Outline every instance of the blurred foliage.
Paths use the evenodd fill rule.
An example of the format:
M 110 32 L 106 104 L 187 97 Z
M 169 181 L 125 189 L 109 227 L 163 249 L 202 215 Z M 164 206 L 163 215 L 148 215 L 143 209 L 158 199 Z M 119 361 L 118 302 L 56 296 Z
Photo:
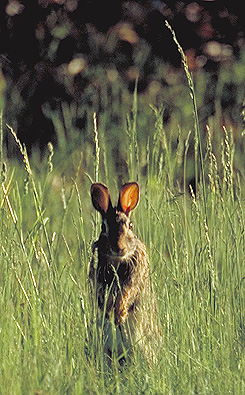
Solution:
M 139 97 L 138 124 L 142 138 L 148 138 L 151 125 L 147 115 L 150 111 L 149 104 L 165 108 L 163 119 L 167 129 L 177 137 L 179 126 L 187 132 L 192 126 L 192 110 L 191 101 L 187 100 L 188 92 L 179 54 L 164 21 L 168 18 L 187 56 L 189 67 L 193 74 L 196 85 L 200 121 L 204 125 L 215 119 L 215 127 L 227 123 L 236 130 L 240 122 L 244 92 L 244 68 L 245 64 L 243 23 L 239 7 L 228 2 L 190 1 L 151 1 L 49 0 L 2 0 L 0 6 L 0 61 L 2 69 L 1 87 L 6 85 L 4 117 L 18 132 L 20 139 L 26 143 L 29 149 L 35 144 L 43 147 L 48 141 L 65 146 L 68 140 L 70 151 L 83 139 L 87 139 L 88 124 L 94 111 L 99 114 L 99 127 L 107 131 L 108 138 L 113 143 L 116 137 L 120 145 L 120 132 L 125 126 L 126 114 L 130 111 L 136 79 Z

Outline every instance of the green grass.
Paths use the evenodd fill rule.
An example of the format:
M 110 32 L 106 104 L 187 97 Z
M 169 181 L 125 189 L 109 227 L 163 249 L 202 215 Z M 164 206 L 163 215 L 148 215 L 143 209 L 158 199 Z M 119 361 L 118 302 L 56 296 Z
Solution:
M 207 128 L 206 138 L 201 141 L 195 99 L 194 83 L 186 68 L 191 96 L 189 105 L 194 107 L 194 132 L 179 129 L 177 142 L 176 131 L 167 134 L 162 121 L 162 109 L 153 106 L 147 114 L 152 135 L 145 139 L 140 136 L 138 96 L 135 89 L 131 115 L 125 118 L 125 129 L 120 131 L 121 151 L 116 161 L 111 148 L 113 139 L 106 131 L 106 122 L 95 114 L 90 116 L 85 140 L 72 153 L 64 144 L 54 149 L 50 144 L 41 161 L 38 153 L 34 152 L 29 162 L 25 149 L 11 128 L 2 127 L 1 132 L 7 133 L 20 154 L 20 161 L 8 160 L 5 145 L 1 146 L 1 157 L 5 159 L 1 177 L 0 208 L 0 394 L 223 394 L 245 394 L 245 266 L 244 262 L 245 236 L 243 165 L 239 168 L 232 130 Z M 107 183 L 115 201 L 120 183 L 137 179 L 141 189 L 140 204 L 133 216 L 135 232 L 146 244 L 150 259 L 151 277 L 158 303 L 158 312 L 164 340 L 159 346 L 159 359 L 157 365 L 149 366 L 138 353 L 121 369 L 115 357 L 109 365 L 103 351 L 102 329 L 96 325 L 87 281 L 89 264 L 92 256 L 91 247 L 100 230 L 99 218 L 92 208 L 89 192 L 91 179 Z M 195 175 L 196 194 L 188 184 L 189 176 Z M 55 118 L 57 130 L 63 126 L 59 120 Z
M 87 281 L 88 268 L 91 257 L 91 245 L 99 231 L 99 222 L 90 202 L 89 190 L 90 180 L 85 174 L 108 182 L 115 199 L 117 187 L 111 162 L 106 161 L 108 145 L 100 146 L 100 131 L 94 128 L 96 151 L 86 168 L 82 159 L 72 171 L 71 159 L 67 163 L 67 179 L 59 173 L 59 151 L 48 151 L 39 169 L 36 164 L 30 165 L 22 146 L 23 165 L 7 161 L 7 168 L 2 173 L 1 208 L 0 307 L 0 351 L 1 365 L 0 378 L 2 394 L 84 394 L 132 393 L 157 394 L 209 394 L 244 393 L 245 389 L 245 334 L 245 273 L 244 262 L 245 240 L 243 187 L 233 169 L 233 150 L 232 135 L 226 132 L 221 135 L 221 159 L 213 155 L 211 133 L 204 151 L 206 208 L 203 199 L 203 189 L 200 184 L 196 197 L 191 190 L 175 185 L 175 176 L 180 166 L 186 167 L 188 145 L 186 141 L 180 141 L 186 152 L 180 163 L 178 146 L 174 151 L 165 134 L 156 108 L 156 125 L 154 139 L 145 146 L 137 145 L 137 117 L 129 122 L 125 140 L 127 144 L 129 173 L 140 181 L 141 201 L 133 217 L 136 232 L 146 243 L 150 257 L 151 275 L 158 300 L 159 315 L 165 340 L 159 345 L 160 357 L 157 366 L 149 367 L 138 355 L 122 370 L 115 361 L 109 367 L 104 356 L 101 334 L 94 322 Z

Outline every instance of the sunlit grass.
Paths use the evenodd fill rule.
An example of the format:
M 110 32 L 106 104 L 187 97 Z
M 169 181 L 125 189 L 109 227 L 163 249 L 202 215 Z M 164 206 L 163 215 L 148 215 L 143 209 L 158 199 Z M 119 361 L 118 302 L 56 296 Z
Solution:
M 116 362 L 109 366 L 103 353 L 103 340 L 93 318 L 87 280 L 88 268 L 91 257 L 91 245 L 99 230 L 89 197 L 90 177 L 98 176 L 101 182 L 106 182 L 105 159 L 108 147 L 100 145 L 100 130 L 96 129 L 97 146 L 93 162 L 86 168 L 79 162 L 71 178 L 63 178 L 56 169 L 55 161 L 60 151 L 48 152 L 37 175 L 31 170 L 32 162 L 15 165 L 10 161 L 2 176 L 1 203 L 0 321 L 1 375 L 1 387 L 7 393 L 83 393 L 182 393 L 244 393 L 244 249 L 244 203 L 242 182 L 233 170 L 233 136 L 224 130 L 221 140 L 221 158 L 216 158 L 212 150 L 212 138 L 209 130 L 205 152 L 206 196 L 206 213 L 203 204 L 202 186 L 194 193 L 192 189 L 184 188 L 174 182 L 179 160 L 179 149 L 173 150 L 161 126 L 161 119 L 155 108 L 156 126 L 154 146 L 150 140 L 145 147 L 138 144 L 136 135 L 132 140 L 129 124 L 125 139 L 128 143 L 128 171 L 139 181 L 141 189 L 141 202 L 133 218 L 136 233 L 146 243 L 150 258 L 151 275 L 158 301 L 159 315 L 164 336 L 158 366 L 150 367 L 137 356 L 122 369 Z M 106 166 L 110 166 L 110 186 L 116 197 L 116 173 L 108 161 Z M 183 146 L 188 150 L 188 141 L 179 141 Z M 141 166 L 144 157 L 144 172 Z
M 29 159 L 24 146 L 12 128 L 5 128 L 2 121 L 1 133 L 8 133 L 20 153 L 20 161 L 8 160 L 5 145 L 1 145 L 2 164 L 0 202 L 0 382 L 1 393 L 12 394 L 180 394 L 241 394 L 245 392 L 245 280 L 244 253 L 245 249 L 244 184 L 238 166 L 234 164 L 236 149 L 232 130 L 207 128 L 202 144 L 197 127 L 198 120 L 194 100 L 194 130 L 189 132 L 180 129 L 167 134 L 163 121 L 163 108 L 155 106 L 148 110 L 149 124 L 154 125 L 149 138 L 144 139 L 140 136 L 138 95 L 135 89 L 131 115 L 126 118 L 124 131 L 120 130 L 121 151 L 114 155 L 112 138 L 106 131 L 106 122 L 100 122 L 100 114 L 90 114 L 87 135 L 88 141 L 83 140 L 71 154 L 63 142 L 59 147 L 48 146 L 41 162 L 35 152 Z M 135 232 L 146 244 L 150 260 L 150 273 L 158 304 L 158 313 L 164 340 L 159 346 L 158 363 L 151 367 L 138 353 L 121 368 L 115 356 L 109 363 L 103 351 L 103 329 L 97 326 L 88 285 L 88 270 L 92 255 L 91 246 L 101 230 L 98 218 L 92 207 L 89 193 L 91 180 L 107 183 L 115 199 L 121 183 L 135 180 L 139 181 L 141 196 L 139 206 L 132 217 Z M 63 123 L 54 115 L 57 131 Z M 194 175 L 194 182 L 189 185 L 189 178 Z

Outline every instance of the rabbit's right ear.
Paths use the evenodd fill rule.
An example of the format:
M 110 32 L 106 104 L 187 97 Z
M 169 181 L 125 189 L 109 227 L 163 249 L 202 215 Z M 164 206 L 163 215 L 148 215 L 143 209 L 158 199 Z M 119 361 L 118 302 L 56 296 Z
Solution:
M 137 183 L 135 182 L 131 182 L 123 185 L 120 190 L 119 194 L 118 209 L 122 211 L 128 216 L 130 215 L 131 210 L 132 210 L 137 206 L 139 199 L 139 187 Z
M 100 183 L 93 183 L 90 190 L 91 194 L 92 203 L 95 209 L 101 213 L 101 215 L 105 215 L 106 214 L 111 203 L 110 196 L 108 188 L 104 185 Z

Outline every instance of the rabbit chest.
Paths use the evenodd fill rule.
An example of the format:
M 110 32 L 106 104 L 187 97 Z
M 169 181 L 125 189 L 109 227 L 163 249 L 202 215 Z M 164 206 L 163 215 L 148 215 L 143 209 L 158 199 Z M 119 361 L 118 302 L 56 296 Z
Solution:
M 137 240 L 137 246 L 134 252 L 135 253 L 126 259 L 121 259 L 115 260 L 105 255 L 98 250 L 98 263 L 96 271 L 92 275 L 92 276 L 96 282 L 96 289 L 98 305 L 101 310 L 105 309 L 107 318 L 113 310 L 117 316 L 122 316 L 126 317 L 129 312 L 134 310 L 139 304 L 143 293 L 148 287 L 148 278 L 149 274 L 148 267 L 148 261 L 144 244 L 139 240 Z
M 131 286 L 138 270 L 137 263 L 133 257 L 129 260 L 119 260 L 119 261 L 107 259 L 99 257 L 98 267 L 96 272 L 98 305 L 102 310 L 106 304 L 106 312 L 109 313 L 113 308 L 119 295 L 123 295 L 123 292 L 126 287 Z

